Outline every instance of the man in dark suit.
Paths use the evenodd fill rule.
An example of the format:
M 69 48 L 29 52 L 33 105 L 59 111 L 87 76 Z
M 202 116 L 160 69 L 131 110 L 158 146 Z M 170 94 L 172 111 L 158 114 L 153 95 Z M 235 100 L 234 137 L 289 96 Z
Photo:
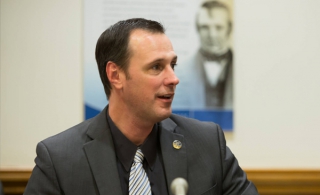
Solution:
M 217 1 L 208 1 L 203 3 L 197 15 L 196 22 L 201 46 L 197 54 L 197 62 L 194 64 L 201 70 L 200 72 L 205 88 L 206 107 L 223 108 L 232 108 L 232 100 L 233 102 L 232 93 L 232 84 L 233 74 L 232 76 L 233 56 L 232 51 L 229 45 L 229 41 L 232 27 L 230 12 L 229 8 L 221 2 Z
M 197 13 L 196 18 L 196 26 L 200 43 L 200 47 L 196 53 L 189 59 L 185 62 L 183 67 L 179 66 L 177 69 L 177 75 L 180 79 L 180 83 L 175 95 L 175 101 L 172 106 L 176 109 L 200 109 L 233 110 L 233 54 L 230 43 L 232 28 L 231 12 L 227 5 L 220 1 L 211 1 L 204 1 Z
M 223 133 L 219 126 L 213 123 L 206 123 L 171 114 L 171 104 L 173 100 L 175 88 L 179 81 L 174 72 L 177 58 L 170 41 L 164 33 L 162 25 L 157 22 L 143 19 L 129 19 L 115 24 L 102 33 L 97 43 L 96 52 L 96 58 L 100 74 L 109 103 L 105 109 L 95 117 L 85 121 L 59 134 L 40 142 L 37 147 L 36 165 L 27 186 L 24 194 L 75 194 L 79 195 L 108 194 L 112 195 L 131 194 L 148 194 L 161 195 L 172 194 L 169 189 L 172 181 L 177 177 L 181 177 L 187 180 L 189 185 L 188 194 L 257 194 L 254 184 L 247 180 L 245 172 L 240 168 L 236 159 L 227 146 Z M 138 170 L 138 166 L 141 174 L 135 178 L 135 174 Z M 136 162 L 137 155 L 141 158 L 142 162 Z M 142 188 L 145 192 L 133 191 Z M 136 178 L 138 182 L 134 183 Z

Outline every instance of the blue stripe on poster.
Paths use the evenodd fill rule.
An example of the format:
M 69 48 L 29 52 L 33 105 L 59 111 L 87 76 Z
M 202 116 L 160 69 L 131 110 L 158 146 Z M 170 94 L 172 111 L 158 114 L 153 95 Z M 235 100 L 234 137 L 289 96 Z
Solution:
M 208 110 L 173 110 L 173 113 L 183 116 L 196 119 L 202 121 L 207 121 L 214 122 L 220 125 L 223 130 L 226 131 L 232 131 L 233 127 L 233 111 L 226 111 Z
M 95 116 L 99 113 L 100 113 L 100 110 L 98 110 L 92 107 L 87 104 L 85 104 L 85 118 L 86 120 L 91 118 Z
M 177 114 L 185 117 L 192 118 L 202 121 L 207 121 L 214 122 L 220 125 L 223 130 L 226 131 L 232 131 L 233 127 L 233 111 L 227 111 L 207 110 L 173 110 L 173 114 Z M 86 104 L 85 105 L 85 119 L 88 119 L 93 117 L 97 115 L 100 111 Z

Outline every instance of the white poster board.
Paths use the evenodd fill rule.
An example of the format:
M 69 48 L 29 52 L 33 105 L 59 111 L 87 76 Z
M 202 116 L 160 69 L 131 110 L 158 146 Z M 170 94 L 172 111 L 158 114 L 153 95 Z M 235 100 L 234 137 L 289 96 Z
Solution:
M 103 109 L 108 103 L 100 78 L 95 58 L 95 49 L 96 43 L 100 35 L 104 31 L 111 25 L 121 20 L 125 20 L 129 18 L 144 18 L 157 21 L 163 24 L 166 29 L 166 34 L 172 42 L 175 51 L 178 56 L 178 65 L 175 70 L 180 82 L 177 86 L 174 101 L 172 105 L 173 112 L 185 116 L 205 121 L 211 121 L 219 124 L 224 130 L 229 131 L 233 129 L 233 91 L 232 84 L 233 80 L 232 67 L 232 26 L 233 4 L 232 0 L 218 1 L 227 6 L 230 26 L 230 34 L 227 35 L 228 40 L 228 51 L 231 51 L 231 63 L 229 53 L 228 60 L 220 59 L 219 63 L 216 61 L 211 61 L 207 63 L 207 58 L 202 56 L 199 48 L 212 47 L 216 44 L 221 44 L 221 39 L 217 38 L 210 38 L 204 36 L 220 36 L 218 35 L 209 35 L 213 28 L 218 30 L 224 27 L 219 24 L 219 19 L 223 21 L 223 17 L 216 14 L 221 14 L 221 7 L 213 9 L 217 10 L 220 8 L 220 12 L 209 11 L 213 8 L 204 8 L 201 6 L 208 1 L 194 0 L 151 0 L 96 0 L 94 1 L 84 0 L 84 79 L 85 113 L 86 119 L 93 117 Z M 208 97 L 216 96 L 225 102 L 217 106 L 208 105 Z M 200 26 L 199 21 L 209 19 L 210 26 Z M 215 93 L 219 90 L 223 92 Z M 201 41 L 201 36 L 204 37 Z

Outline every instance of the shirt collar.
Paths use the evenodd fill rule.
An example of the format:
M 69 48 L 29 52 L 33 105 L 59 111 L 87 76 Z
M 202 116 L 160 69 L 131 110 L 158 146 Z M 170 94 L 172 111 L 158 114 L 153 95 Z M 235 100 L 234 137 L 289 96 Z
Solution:
M 134 144 L 126 137 L 121 132 L 114 123 L 109 115 L 108 111 L 107 114 L 107 118 L 111 132 L 114 142 L 115 148 L 115 152 L 119 160 L 127 172 L 129 172 L 137 149 L 138 147 Z M 139 146 L 139 147 L 142 151 L 149 166 L 148 167 L 152 170 L 153 170 L 157 154 L 159 144 L 158 133 L 158 124 L 155 124 L 151 132 L 146 139 L 143 144 Z
M 200 52 L 202 56 L 205 61 L 219 61 L 223 60 L 228 59 L 228 60 L 232 58 L 232 53 L 230 49 L 229 49 L 224 53 L 219 55 L 210 53 L 207 52 L 202 49 L 200 49 L 199 52 Z

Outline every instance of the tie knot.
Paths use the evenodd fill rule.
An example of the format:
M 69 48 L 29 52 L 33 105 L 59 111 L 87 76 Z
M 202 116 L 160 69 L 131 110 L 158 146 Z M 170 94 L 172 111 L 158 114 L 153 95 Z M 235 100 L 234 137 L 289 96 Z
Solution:
M 142 163 L 143 161 L 144 156 L 140 148 L 138 148 L 134 158 L 134 162 L 138 163 Z

